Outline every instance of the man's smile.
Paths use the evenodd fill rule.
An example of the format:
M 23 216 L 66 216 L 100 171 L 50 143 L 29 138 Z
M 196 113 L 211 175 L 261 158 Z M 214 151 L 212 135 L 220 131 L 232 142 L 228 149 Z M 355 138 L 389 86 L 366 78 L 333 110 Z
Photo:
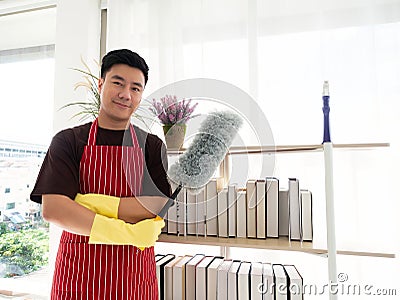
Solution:
M 128 105 L 120 102 L 118 101 L 113 100 L 112 102 L 118 106 L 124 108 L 131 108 L 131 104 Z

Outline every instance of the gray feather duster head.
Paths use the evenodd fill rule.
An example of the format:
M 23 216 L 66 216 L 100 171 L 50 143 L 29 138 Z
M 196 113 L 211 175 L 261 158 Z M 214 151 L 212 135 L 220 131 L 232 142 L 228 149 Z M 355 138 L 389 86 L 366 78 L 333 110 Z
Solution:
M 228 151 L 234 138 L 242 124 L 242 119 L 235 113 L 228 111 L 220 111 L 216 112 L 211 112 L 201 124 L 199 130 L 188 149 L 179 157 L 178 161 L 171 166 L 168 172 L 169 179 L 176 183 L 182 183 L 185 187 L 195 189 L 204 186 L 211 178 Z

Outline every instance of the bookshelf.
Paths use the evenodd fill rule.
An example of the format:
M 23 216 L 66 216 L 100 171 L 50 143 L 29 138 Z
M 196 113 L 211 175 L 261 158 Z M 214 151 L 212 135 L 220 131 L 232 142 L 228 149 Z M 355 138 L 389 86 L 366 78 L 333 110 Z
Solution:
M 226 156 L 238 154 L 252 154 L 267 153 L 290 152 L 301 152 L 305 151 L 309 152 L 316 151 L 323 151 L 323 144 L 308 144 L 304 145 L 288 145 L 266 146 L 231 146 Z M 343 144 L 333 144 L 333 149 L 345 149 L 349 150 L 364 149 L 369 149 L 386 147 L 390 147 L 390 143 L 383 142 L 379 143 L 365 143 Z M 168 150 L 168 154 L 173 155 L 178 155 L 183 153 L 187 148 L 182 148 L 178 150 Z
M 326 255 L 327 251 L 326 247 L 317 247 L 314 243 L 310 242 L 291 241 L 287 238 L 282 237 L 278 238 L 257 239 L 241 238 L 225 238 L 209 236 L 208 237 L 200 236 L 193 236 L 189 235 L 183 236 L 179 236 L 163 233 L 159 238 L 158 242 L 186 244 L 197 244 L 213 246 L 228 247 L 250 248 L 270 250 L 289 251 L 294 251 L 318 255 Z M 343 255 L 368 256 L 372 257 L 395 258 L 395 254 L 391 253 L 377 252 L 371 252 L 347 250 L 338 250 L 337 253 Z
M 234 147 L 236 146 L 230 148 L 227 155 L 244 154 L 270 153 L 285 152 L 322 151 L 323 151 L 323 144 L 309 144 L 307 145 L 289 145 L 267 146 L 258 146 L 238 147 Z M 388 143 L 359 143 L 357 144 L 333 144 L 333 149 L 345 149 L 349 150 L 362 149 L 369 149 L 387 147 L 391 145 Z
M 328 255 L 327 245 L 322 241 L 307 242 L 291 241 L 284 237 L 276 238 L 259 239 L 239 238 L 225 238 L 209 236 L 180 236 L 163 233 L 158 240 L 159 242 L 189 244 L 197 244 L 215 246 L 219 246 L 223 248 L 235 247 L 287 251 L 294 251 L 318 255 Z M 230 156 L 235 155 L 281 153 L 311 152 L 324 152 L 323 144 L 310 144 L 306 145 L 289 145 L 267 146 L 254 146 L 240 147 L 234 146 L 230 148 L 220 166 L 220 174 L 223 174 L 225 182 L 230 181 L 228 177 L 230 165 Z M 333 144 L 333 149 L 350 150 L 370 150 L 380 148 L 390 147 L 389 143 L 384 142 L 380 143 L 368 143 L 346 144 Z M 387 258 L 395 258 L 395 253 L 368 251 L 362 251 L 351 249 L 339 249 L 335 252 L 340 255 L 346 255 L 363 256 Z M 168 150 L 168 155 L 178 155 L 184 152 L 184 148 L 177 150 Z

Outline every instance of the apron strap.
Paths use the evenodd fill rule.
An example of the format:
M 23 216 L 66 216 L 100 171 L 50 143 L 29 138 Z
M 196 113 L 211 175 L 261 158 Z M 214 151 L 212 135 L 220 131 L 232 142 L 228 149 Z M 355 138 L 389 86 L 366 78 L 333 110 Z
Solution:
M 98 125 L 98 119 L 96 118 L 92 124 L 90 129 L 89 134 L 87 145 L 90 146 L 95 146 L 96 144 L 97 131 Z
M 90 146 L 94 146 L 96 145 L 96 141 L 98 126 L 98 118 L 96 118 L 92 124 L 90 129 L 89 134 L 87 145 Z M 130 124 L 130 131 L 133 147 L 139 147 L 138 139 L 132 124 Z
M 133 146 L 137 148 L 139 147 L 139 145 L 136 133 L 134 129 L 132 124 L 130 124 L 130 130 L 132 142 Z

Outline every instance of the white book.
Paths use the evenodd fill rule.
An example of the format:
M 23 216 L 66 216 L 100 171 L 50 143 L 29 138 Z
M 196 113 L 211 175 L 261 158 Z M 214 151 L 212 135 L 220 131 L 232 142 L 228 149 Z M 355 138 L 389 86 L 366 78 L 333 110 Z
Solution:
M 218 236 L 221 237 L 228 237 L 228 188 L 223 188 L 218 194 L 218 215 L 217 219 L 218 223 Z
M 279 236 L 289 236 L 289 192 L 287 188 L 280 188 L 279 193 Z
M 291 240 L 301 240 L 301 224 L 300 215 L 301 211 L 300 202 L 300 195 L 299 180 L 296 178 L 289 178 L 288 186 L 289 192 L 289 221 L 290 219 L 289 228 L 289 235 Z
M 180 236 L 186 236 L 186 188 L 183 188 L 177 197 L 177 225 L 178 229 L 177 229 L 179 237 Z
M 196 232 L 198 236 L 205 236 L 206 232 L 206 223 L 205 219 L 206 215 L 205 209 L 206 203 L 206 188 L 204 187 L 198 191 L 196 196 L 197 206 L 197 217 Z
M 257 238 L 261 239 L 265 239 L 266 237 L 266 184 L 266 180 L 262 179 L 258 179 L 256 182 L 256 230 Z
M 288 288 L 286 274 L 283 265 L 277 264 L 273 264 L 272 269 L 273 267 L 274 277 L 274 282 L 275 286 L 274 287 L 275 296 L 275 300 L 284 300 L 289 299 L 288 296 Z
M 164 273 L 164 268 L 166 264 L 167 264 L 175 258 L 175 255 L 173 254 L 167 254 L 163 256 L 163 257 L 156 261 L 156 274 L 158 283 L 159 299 L 164 299 L 164 284 L 165 280 Z
M 171 207 L 169 209 L 167 213 L 167 233 L 170 234 L 176 234 L 178 233 L 177 216 L 177 201 L 175 201 L 175 204 Z M 174 191 L 177 187 L 179 185 L 177 185 L 172 182 L 171 185 L 171 189 Z M 182 189 L 180 193 L 184 192 L 182 191 Z
M 218 267 L 217 274 L 217 299 L 220 300 L 227 300 L 228 298 L 228 273 L 231 266 L 233 262 L 232 260 L 224 260 L 220 266 Z
M 173 269 L 173 299 L 178 300 L 183 300 L 186 298 L 185 295 L 185 264 L 193 258 L 193 256 L 189 255 L 184 255 L 178 262 L 174 264 Z
M 216 257 L 212 256 L 207 256 L 197 265 L 196 270 L 196 299 L 206 299 L 207 295 L 207 268 Z
M 263 276 L 262 295 L 263 295 L 262 299 L 265 300 L 274 300 L 275 296 L 274 289 L 274 277 L 273 273 L 272 264 L 270 263 L 263 263 Z
M 186 268 L 185 273 L 185 283 L 186 281 L 185 287 L 186 291 L 185 292 L 186 300 L 195 300 L 196 298 L 196 268 L 201 261 L 205 258 L 205 254 L 196 254 L 188 263 L 187 261 L 185 268 Z
M 221 257 L 216 257 L 208 267 L 207 270 L 207 300 L 216 300 L 217 298 L 217 273 L 219 266 L 223 263 L 224 259 Z
M 232 300 L 237 300 L 237 274 L 241 264 L 241 261 L 236 261 L 238 260 L 234 261 L 233 262 L 228 273 L 228 295 L 227 299 Z
M 266 180 L 266 233 L 267 237 L 272 237 L 276 238 L 279 237 L 279 179 L 272 177 L 267 177 Z
M 217 178 L 213 178 L 206 184 L 206 236 L 217 236 L 218 232 L 218 225 L 217 221 L 218 209 L 218 187 Z
M 295 300 L 303 300 L 303 279 L 297 269 L 294 265 L 284 265 L 284 269 L 285 269 L 287 275 L 288 285 L 290 287 L 288 292 L 290 293 L 290 299 Z
M 184 256 L 177 256 L 165 265 L 164 270 L 164 299 L 173 299 L 173 266 Z
M 238 190 L 237 193 L 237 220 L 236 218 L 237 226 L 237 237 L 240 238 L 246 238 L 247 236 L 247 215 L 246 190 Z
M 249 285 L 250 279 L 250 275 L 251 263 L 249 262 L 242 262 L 238 271 L 238 279 L 237 283 L 238 287 L 238 300 L 246 300 L 250 299 L 250 283 Z
M 251 264 L 250 279 L 250 299 L 255 300 L 262 300 L 262 294 L 261 294 L 259 289 L 263 282 L 263 264 L 260 262 L 252 262 Z
M 197 197 L 196 192 L 194 192 L 187 188 L 186 193 L 186 222 L 187 226 L 186 229 L 187 235 L 196 235 L 197 231 Z
M 228 187 L 228 233 L 229 237 L 236 237 L 236 222 L 237 214 L 236 210 L 237 206 L 236 202 L 237 198 L 237 186 L 234 184 L 230 184 Z
M 312 193 L 308 190 L 300 190 L 301 206 L 301 228 L 302 232 L 301 236 L 303 241 L 311 241 L 313 240 L 313 236 L 312 205 Z
M 256 228 L 256 181 L 257 180 L 249 179 L 246 184 L 246 188 L 247 194 L 246 192 L 247 206 L 247 237 L 250 238 L 255 238 L 257 237 Z

